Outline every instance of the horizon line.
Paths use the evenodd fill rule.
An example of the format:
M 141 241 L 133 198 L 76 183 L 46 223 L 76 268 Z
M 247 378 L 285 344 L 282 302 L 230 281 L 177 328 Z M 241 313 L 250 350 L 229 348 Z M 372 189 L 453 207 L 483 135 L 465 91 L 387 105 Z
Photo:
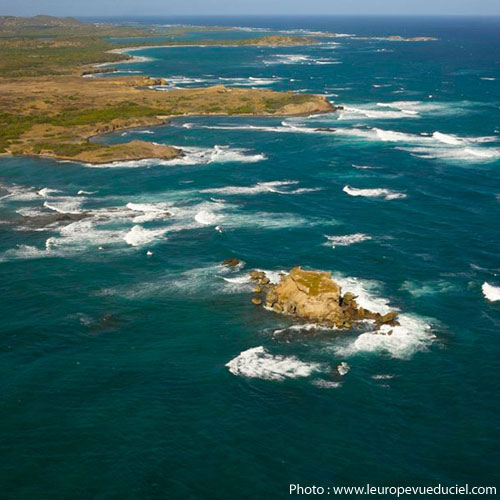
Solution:
M 432 14 L 410 13 L 327 13 L 305 14 L 298 13 L 292 14 L 269 13 L 263 14 L 242 13 L 226 14 L 204 14 L 186 14 L 178 13 L 174 14 L 160 13 L 136 14 L 126 14 L 118 15 L 93 13 L 91 14 L 51 14 L 39 13 L 30 15 L 10 14 L 4 14 L 0 13 L 0 17 L 25 17 L 27 18 L 39 16 L 58 17 L 73 17 L 82 19 L 95 17 L 115 19 L 132 17 L 135 18 L 145 18 L 154 16 L 175 17 L 185 17 L 200 18 L 205 17 L 210 18 L 215 17 L 219 18 L 240 17 L 278 17 L 285 18 L 308 17 L 310 18 L 323 16 L 336 17 L 418 17 L 424 18 L 455 17 L 477 18 L 490 17 L 500 17 L 500 13 L 496 14 L 479 14 L 475 13 L 467 14 L 452 14 L 436 13 Z

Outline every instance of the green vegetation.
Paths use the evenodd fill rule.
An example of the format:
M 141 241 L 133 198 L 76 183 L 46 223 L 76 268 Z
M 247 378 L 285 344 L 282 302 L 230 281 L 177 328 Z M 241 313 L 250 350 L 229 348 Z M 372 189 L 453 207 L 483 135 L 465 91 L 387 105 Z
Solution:
M 281 109 L 285 106 L 290 105 L 299 105 L 310 101 L 311 96 L 306 94 L 298 94 L 291 92 L 286 92 L 288 93 L 276 94 L 271 96 L 264 99 L 265 111 L 269 113 L 274 113 Z
M 39 154 L 45 151 L 49 151 L 58 156 L 65 157 L 73 157 L 81 153 L 89 151 L 95 151 L 103 148 L 102 144 L 87 142 L 82 143 L 37 143 L 33 145 L 33 154 Z
M 67 128 L 76 126 L 93 125 L 101 123 L 108 123 L 115 119 L 129 119 L 160 115 L 164 110 L 141 106 L 131 103 L 125 103 L 109 108 L 84 109 L 66 110 L 55 115 L 41 114 L 34 114 L 26 116 L 21 116 L 8 113 L 0 113 L 0 153 L 4 153 L 10 144 L 15 144 L 23 134 L 29 130 L 35 125 L 42 124 L 63 127 Z M 55 143 L 48 147 L 48 145 L 39 143 L 41 149 L 50 149 L 54 150 Z M 63 148 L 76 147 L 76 144 L 67 144 L 63 143 L 58 146 Z M 61 155 L 68 156 L 74 155 L 61 153 Z M 57 137 L 61 138 L 60 133 Z
M 55 116 L 46 118 L 43 123 L 45 123 L 56 126 L 67 127 L 87 125 L 94 125 L 100 123 L 107 123 L 115 119 L 125 119 L 149 116 L 155 116 L 161 114 L 164 110 L 141 106 L 131 103 L 124 102 L 120 105 L 108 108 L 85 109 L 67 110 Z
M 28 77 L 48 75 L 59 75 L 72 73 L 81 65 L 93 64 L 125 60 L 128 56 L 114 53 L 107 52 L 116 46 L 101 39 L 91 37 L 79 38 L 72 37 L 61 40 L 39 40 L 35 42 L 26 40 L 12 40 L 0 42 L 0 74 L 4 77 Z
M 71 18 L 56 18 L 48 16 L 36 16 L 32 18 L 23 18 L 7 16 L 0 17 L 0 77 L 28 77 L 75 74 L 82 66 L 107 62 L 111 63 L 130 59 L 128 55 L 109 51 L 123 47 L 154 46 L 206 45 L 211 46 L 296 45 L 316 43 L 311 37 L 304 37 L 273 35 L 247 39 L 231 40 L 176 41 L 171 39 L 185 32 L 187 28 L 177 27 L 160 30 L 150 26 L 137 27 L 103 24 L 84 23 Z M 189 28 L 189 30 L 210 31 L 224 28 Z M 155 36 L 157 41 L 143 42 L 140 38 Z M 122 43 L 109 39 L 128 39 Z
M 32 127 L 37 122 L 40 117 L 32 116 L 25 117 L 3 112 L 0 115 L 0 153 L 5 152 L 8 146 L 18 140 L 21 135 Z
M 156 32 L 155 28 L 86 24 L 71 18 L 54 18 L 46 16 L 32 18 L 0 17 L 0 153 L 21 154 L 43 154 L 61 158 L 76 158 L 89 162 L 148 157 L 170 157 L 180 154 L 175 149 L 137 141 L 119 147 L 92 143 L 88 140 L 96 135 L 132 127 L 152 126 L 164 123 L 164 116 L 221 114 L 234 115 L 261 115 L 327 112 L 333 109 L 327 100 L 318 96 L 219 86 L 157 92 L 150 91 L 148 87 L 161 84 L 161 80 L 144 77 L 97 78 L 81 79 L 82 75 L 97 71 L 90 65 L 123 61 L 132 57 L 118 51 L 123 45 L 109 40 L 112 36 L 123 39 L 127 46 L 156 46 L 159 42 L 145 43 L 139 39 Z M 287 46 L 316 43 L 312 38 L 273 35 L 240 40 L 176 41 L 162 39 L 162 45 L 172 46 L 185 45 L 280 45 Z M 166 31 L 158 36 L 172 36 L 172 31 Z M 114 70 L 108 64 L 104 70 Z M 131 42 L 130 38 L 137 38 L 137 43 Z M 175 28 L 179 34 L 184 28 Z

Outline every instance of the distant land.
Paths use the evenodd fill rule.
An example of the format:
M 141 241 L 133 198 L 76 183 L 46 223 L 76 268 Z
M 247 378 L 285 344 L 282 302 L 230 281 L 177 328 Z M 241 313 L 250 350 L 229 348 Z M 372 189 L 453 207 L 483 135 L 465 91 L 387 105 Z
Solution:
M 166 146 L 157 146 L 143 140 L 112 147 L 90 141 L 93 136 L 127 128 L 166 123 L 169 117 L 184 115 L 293 115 L 329 112 L 336 110 L 324 97 L 297 93 L 241 88 L 214 87 L 156 92 L 155 86 L 167 83 L 145 77 L 81 78 L 99 73 L 113 72 L 115 68 L 107 67 L 96 69 L 95 65 L 130 60 L 134 57 L 124 53 L 125 48 L 148 46 L 204 45 L 251 45 L 284 46 L 304 45 L 317 43 L 313 37 L 275 35 L 239 40 L 206 40 L 199 42 L 176 41 L 175 37 L 185 31 L 181 26 L 164 32 L 152 26 L 131 27 L 118 25 L 85 23 L 72 18 L 37 16 L 30 18 L 2 16 L 0 20 L 0 148 L 0 154 L 47 156 L 62 159 L 97 163 L 148 158 L 170 159 L 182 154 L 180 150 Z M 110 41 L 111 37 L 127 39 L 126 45 Z M 150 44 L 138 39 L 155 36 L 155 41 Z

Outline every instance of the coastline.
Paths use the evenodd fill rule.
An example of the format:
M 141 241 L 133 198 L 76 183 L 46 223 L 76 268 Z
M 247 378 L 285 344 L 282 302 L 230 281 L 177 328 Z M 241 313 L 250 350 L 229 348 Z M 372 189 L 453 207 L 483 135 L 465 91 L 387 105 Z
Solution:
M 91 139 L 113 132 L 140 127 L 164 125 L 166 119 L 181 116 L 235 116 L 274 117 L 301 116 L 334 112 L 338 109 L 324 96 L 294 92 L 278 92 L 267 89 L 215 86 L 184 89 L 173 89 L 168 92 L 156 92 L 154 88 L 159 80 L 141 74 L 136 77 L 93 78 L 87 68 L 99 68 L 150 61 L 148 57 L 128 54 L 149 48 L 200 47 L 234 47 L 251 46 L 264 47 L 305 46 L 319 43 L 312 38 L 269 35 L 271 36 L 227 43 L 145 45 L 112 48 L 104 54 L 127 56 L 125 60 L 114 60 L 88 64 L 77 64 L 69 75 L 51 75 L 36 77 L 0 78 L 0 104 L 5 103 L 7 114 L 21 121 L 21 125 L 0 144 L 0 154 L 22 155 L 94 163 L 148 159 L 166 159 L 183 153 L 167 146 L 161 151 L 146 141 L 134 141 L 132 146 L 99 144 Z
M 133 128 L 162 126 L 171 118 L 187 116 L 229 116 L 284 117 L 331 113 L 339 109 L 324 97 L 319 95 L 233 87 L 229 88 L 221 85 L 184 89 L 175 89 L 168 92 L 159 92 L 147 87 L 150 83 L 148 77 L 100 78 L 62 77 L 33 82 L 31 98 L 36 97 L 35 104 L 46 107 L 46 95 L 53 99 L 57 94 L 57 114 L 48 117 L 42 110 L 33 117 L 33 125 L 28 120 L 27 126 L 16 141 L 5 148 L 3 152 L 18 155 L 41 156 L 64 160 L 101 163 L 130 160 L 172 158 L 172 149 L 161 151 L 152 147 L 149 141 L 134 141 L 135 153 L 125 143 L 119 147 L 98 143 L 92 140 L 98 136 Z M 0 82 L 0 88 L 11 101 L 23 102 L 18 113 L 31 112 L 31 102 L 26 97 L 26 86 L 19 86 L 17 82 Z M 79 92 L 81 109 L 75 109 L 73 94 Z M 43 89 L 44 94 L 38 95 L 36 89 Z

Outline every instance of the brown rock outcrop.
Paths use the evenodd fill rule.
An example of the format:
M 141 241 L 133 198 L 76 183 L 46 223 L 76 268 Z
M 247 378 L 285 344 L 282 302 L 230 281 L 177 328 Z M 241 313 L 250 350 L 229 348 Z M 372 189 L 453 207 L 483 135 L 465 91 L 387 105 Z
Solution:
M 258 289 L 265 295 L 265 306 L 279 313 L 285 314 L 316 323 L 339 328 L 350 329 L 357 323 L 364 320 L 373 320 L 377 329 L 384 325 L 397 326 L 397 312 L 391 312 L 384 315 L 367 310 L 358 305 L 354 294 L 347 292 L 343 295 L 341 288 L 332 278 L 329 272 L 303 270 L 300 266 L 292 269 L 288 275 L 283 275 L 279 284 L 271 284 L 269 278 L 261 271 L 251 271 L 250 276 L 251 280 L 255 282 Z
M 235 267 L 239 265 L 241 261 L 235 258 L 230 258 L 225 260 L 222 263 L 223 266 L 230 267 Z

